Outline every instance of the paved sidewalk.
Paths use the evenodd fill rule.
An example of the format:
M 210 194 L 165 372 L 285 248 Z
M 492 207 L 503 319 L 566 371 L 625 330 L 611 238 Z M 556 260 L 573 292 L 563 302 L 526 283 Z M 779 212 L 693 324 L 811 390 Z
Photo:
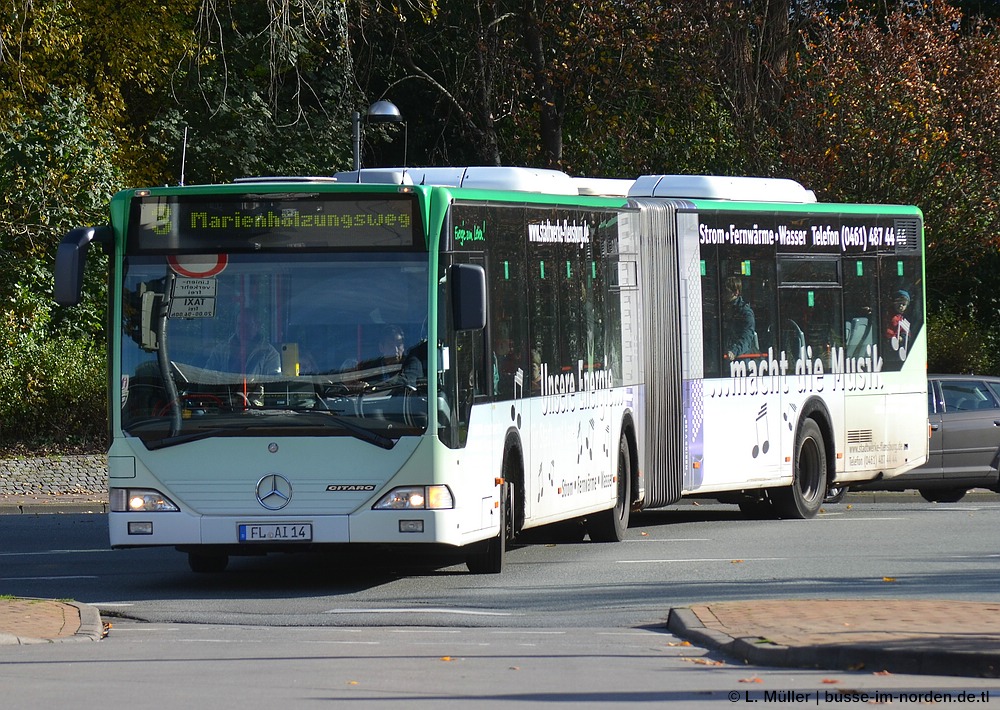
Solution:
M 87 605 L 69 601 L 22 598 L 1 598 L 0 603 L 0 645 L 20 645 L 72 641 L 97 641 L 104 637 L 104 625 L 96 608 Z
M 1000 677 L 1000 604 L 941 600 L 766 600 L 712 603 L 671 610 L 667 628 L 696 645 L 714 649 L 756 665 L 787 667 L 882 671 L 898 673 L 976 677 Z

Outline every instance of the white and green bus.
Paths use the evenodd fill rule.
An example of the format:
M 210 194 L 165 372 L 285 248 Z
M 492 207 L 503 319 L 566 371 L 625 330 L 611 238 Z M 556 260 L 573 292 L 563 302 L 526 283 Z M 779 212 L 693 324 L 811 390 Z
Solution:
M 686 496 L 732 501 L 749 514 L 803 519 L 816 516 L 828 487 L 898 475 L 926 461 L 927 439 L 922 216 L 915 207 L 818 203 L 812 193 L 791 180 L 666 175 L 599 181 L 528 168 L 367 169 L 316 179 L 246 179 L 231 184 L 123 190 L 112 199 L 109 225 L 75 229 L 60 244 L 56 266 L 56 300 L 65 306 L 78 302 L 87 248 L 97 242 L 110 254 L 110 539 L 112 547 L 173 546 L 186 553 L 195 572 L 222 571 L 232 555 L 301 550 L 327 545 L 428 544 L 460 550 L 474 573 L 500 573 L 508 543 L 529 528 L 570 520 L 594 541 L 622 540 L 632 511 L 668 506 Z

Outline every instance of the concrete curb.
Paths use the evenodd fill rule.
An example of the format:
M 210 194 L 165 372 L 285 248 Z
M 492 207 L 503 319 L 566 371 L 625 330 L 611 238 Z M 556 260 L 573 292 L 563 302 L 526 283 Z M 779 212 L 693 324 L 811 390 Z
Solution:
M 748 664 L 776 667 L 857 671 L 862 669 L 907 674 L 1000 678 L 1000 653 L 940 650 L 932 647 L 932 640 L 927 647 L 898 649 L 862 644 L 839 644 L 804 646 L 784 646 L 760 637 L 734 638 L 720 631 L 707 628 L 690 608 L 671 608 L 666 626 L 671 632 L 696 644 L 740 659 Z
M 108 510 L 108 503 L 103 501 L 95 501 L 91 502 L 56 502 L 0 503 L 0 515 L 32 515 L 55 514 L 106 514 Z

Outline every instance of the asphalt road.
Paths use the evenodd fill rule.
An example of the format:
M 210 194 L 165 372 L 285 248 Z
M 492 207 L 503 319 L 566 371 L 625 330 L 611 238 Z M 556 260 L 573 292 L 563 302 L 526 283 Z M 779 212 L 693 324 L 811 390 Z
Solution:
M 741 665 L 684 642 L 663 629 L 670 607 L 726 599 L 820 597 L 996 599 L 1000 556 L 996 548 L 1000 503 L 994 498 L 944 506 L 916 502 L 832 506 L 814 521 L 746 521 L 731 507 L 691 504 L 637 517 L 623 544 L 568 543 L 546 534 L 509 552 L 508 571 L 502 576 L 472 576 L 453 560 L 416 558 L 407 552 L 284 556 L 237 559 L 222 576 L 198 576 L 188 571 L 185 557 L 171 550 L 109 551 L 102 515 L 0 516 L 0 594 L 77 599 L 97 606 L 114 627 L 103 642 L 0 647 L 0 686 L 7 707 L 71 707 L 90 710 L 127 703 L 130 708 L 196 707 L 235 708 L 311 707 L 334 700 L 338 707 L 485 708 L 570 706 L 583 708 L 658 707 L 665 702 L 708 707 L 760 702 L 787 707 L 837 706 L 868 692 L 868 703 L 941 704 L 945 696 L 980 708 L 1000 704 L 997 680 L 762 668 Z
M 833 506 L 813 521 L 746 521 L 731 507 L 691 504 L 637 517 L 623 544 L 569 543 L 544 535 L 511 551 L 503 576 L 472 576 L 453 560 L 416 558 L 408 552 L 283 556 L 237 559 L 222 576 L 199 576 L 188 571 L 185 557 L 171 550 L 109 551 L 102 515 L 0 516 L 0 594 L 75 599 L 98 606 L 113 629 L 103 642 L 0 647 L 0 682 L 5 707 L 71 707 L 87 710 L 127 704 L 130 708 L 205 707 L 234 709 L 308 707 L 334 700 L 338 707 L 477 708 L 544 707 L 618 708 L 659 707 L 664 701 L 709 708 L 758 701 L 789 708 L 840 705 L 868 693 L 868 704 L 943 704 L 943 698 L 979 707 L 1000 705 L 1000 685 L 993 679 L 762 668 L 742 665 L 684 642 L 663 629 L 670 607 L 730 599 L 814 597 L 941 598 L 995 601 L 998 597 L 1000 502 L 993 498 L 943 506 L 917 502 Z
M 149 622 L 290 626 L 421 626 L 511 628 L 654 628 L 664 624 L 670 608 L 706 602 L 754 598 L 941 598 L 986 601 L 1000 600 L 999 502 L 994 498 L 953 504 L 903 503 L 835 505 L 811 521 L 748 521 L 731 506 L 686 504 L 670 510 L 635 516 L 626 542 L 618 544 L 572 543 L 546 533 L 508 552 L 507 571 L 501 576 L 471 576 L 456 559 L 419 556 L 405 550 L 236 558 L 222 575 L 195 575 L 188 570 L 185 556 L 170 549 L 109 550 L 102 515 L 0 516 L 0 593 L 49 598 L 70 598 L 96 605 L 106 617 L 121 616 Z

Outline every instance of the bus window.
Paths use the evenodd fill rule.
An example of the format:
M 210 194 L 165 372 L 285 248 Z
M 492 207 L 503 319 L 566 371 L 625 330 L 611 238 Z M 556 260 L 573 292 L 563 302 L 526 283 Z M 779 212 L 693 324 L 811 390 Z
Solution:
M 844 261 L 844 340 L 845 358 L 852 359 L 864 357 L 869 353 L 869 348 L 875 345 L 879 314 L 877 262 L 873 257 L 854 257 Z
M 703 269 L 702 290 L 704 315 L 702 321 L 705 342 L 704 359 L 705 374 L 709 377 L 728 376 L 730 362 L 766 357 L 769 348 L 775 347 L 776 300 L 773 256 L 768 257 L 762 250 L 758 255 L 747 249 L 743 254 L 752 258 L 737 259 L 719 257 L 717 265 L 707 258 Z M 704 249 L 702 255 L 711 257 L 712 249 Z
M 918 295 L 922 292 L 919 257 L 911 257 L 892 255 L 881 258 L 880 281 L 883 303 L 881 309 L 881 331 L 879 339 L 879 353 L 883 359 L 883 369 L 890 371 L 899 371 L 909 352 L 911 345 L 923 322 L 923 306 Z
M 523 385 L 529 371 L 528 363 L 527 286 L 524 251 L 524 210 L 520 208 L 497 209 L 489 226 L 493 240 L 491 244 L 488 285 L 490 292 L 489 315 L 492 356 L 496 358 L 496 386 L 495 397 L 499 400 L 509 400 L 523 397 Z M 455 208 L 456 213 L 468 207 Z

